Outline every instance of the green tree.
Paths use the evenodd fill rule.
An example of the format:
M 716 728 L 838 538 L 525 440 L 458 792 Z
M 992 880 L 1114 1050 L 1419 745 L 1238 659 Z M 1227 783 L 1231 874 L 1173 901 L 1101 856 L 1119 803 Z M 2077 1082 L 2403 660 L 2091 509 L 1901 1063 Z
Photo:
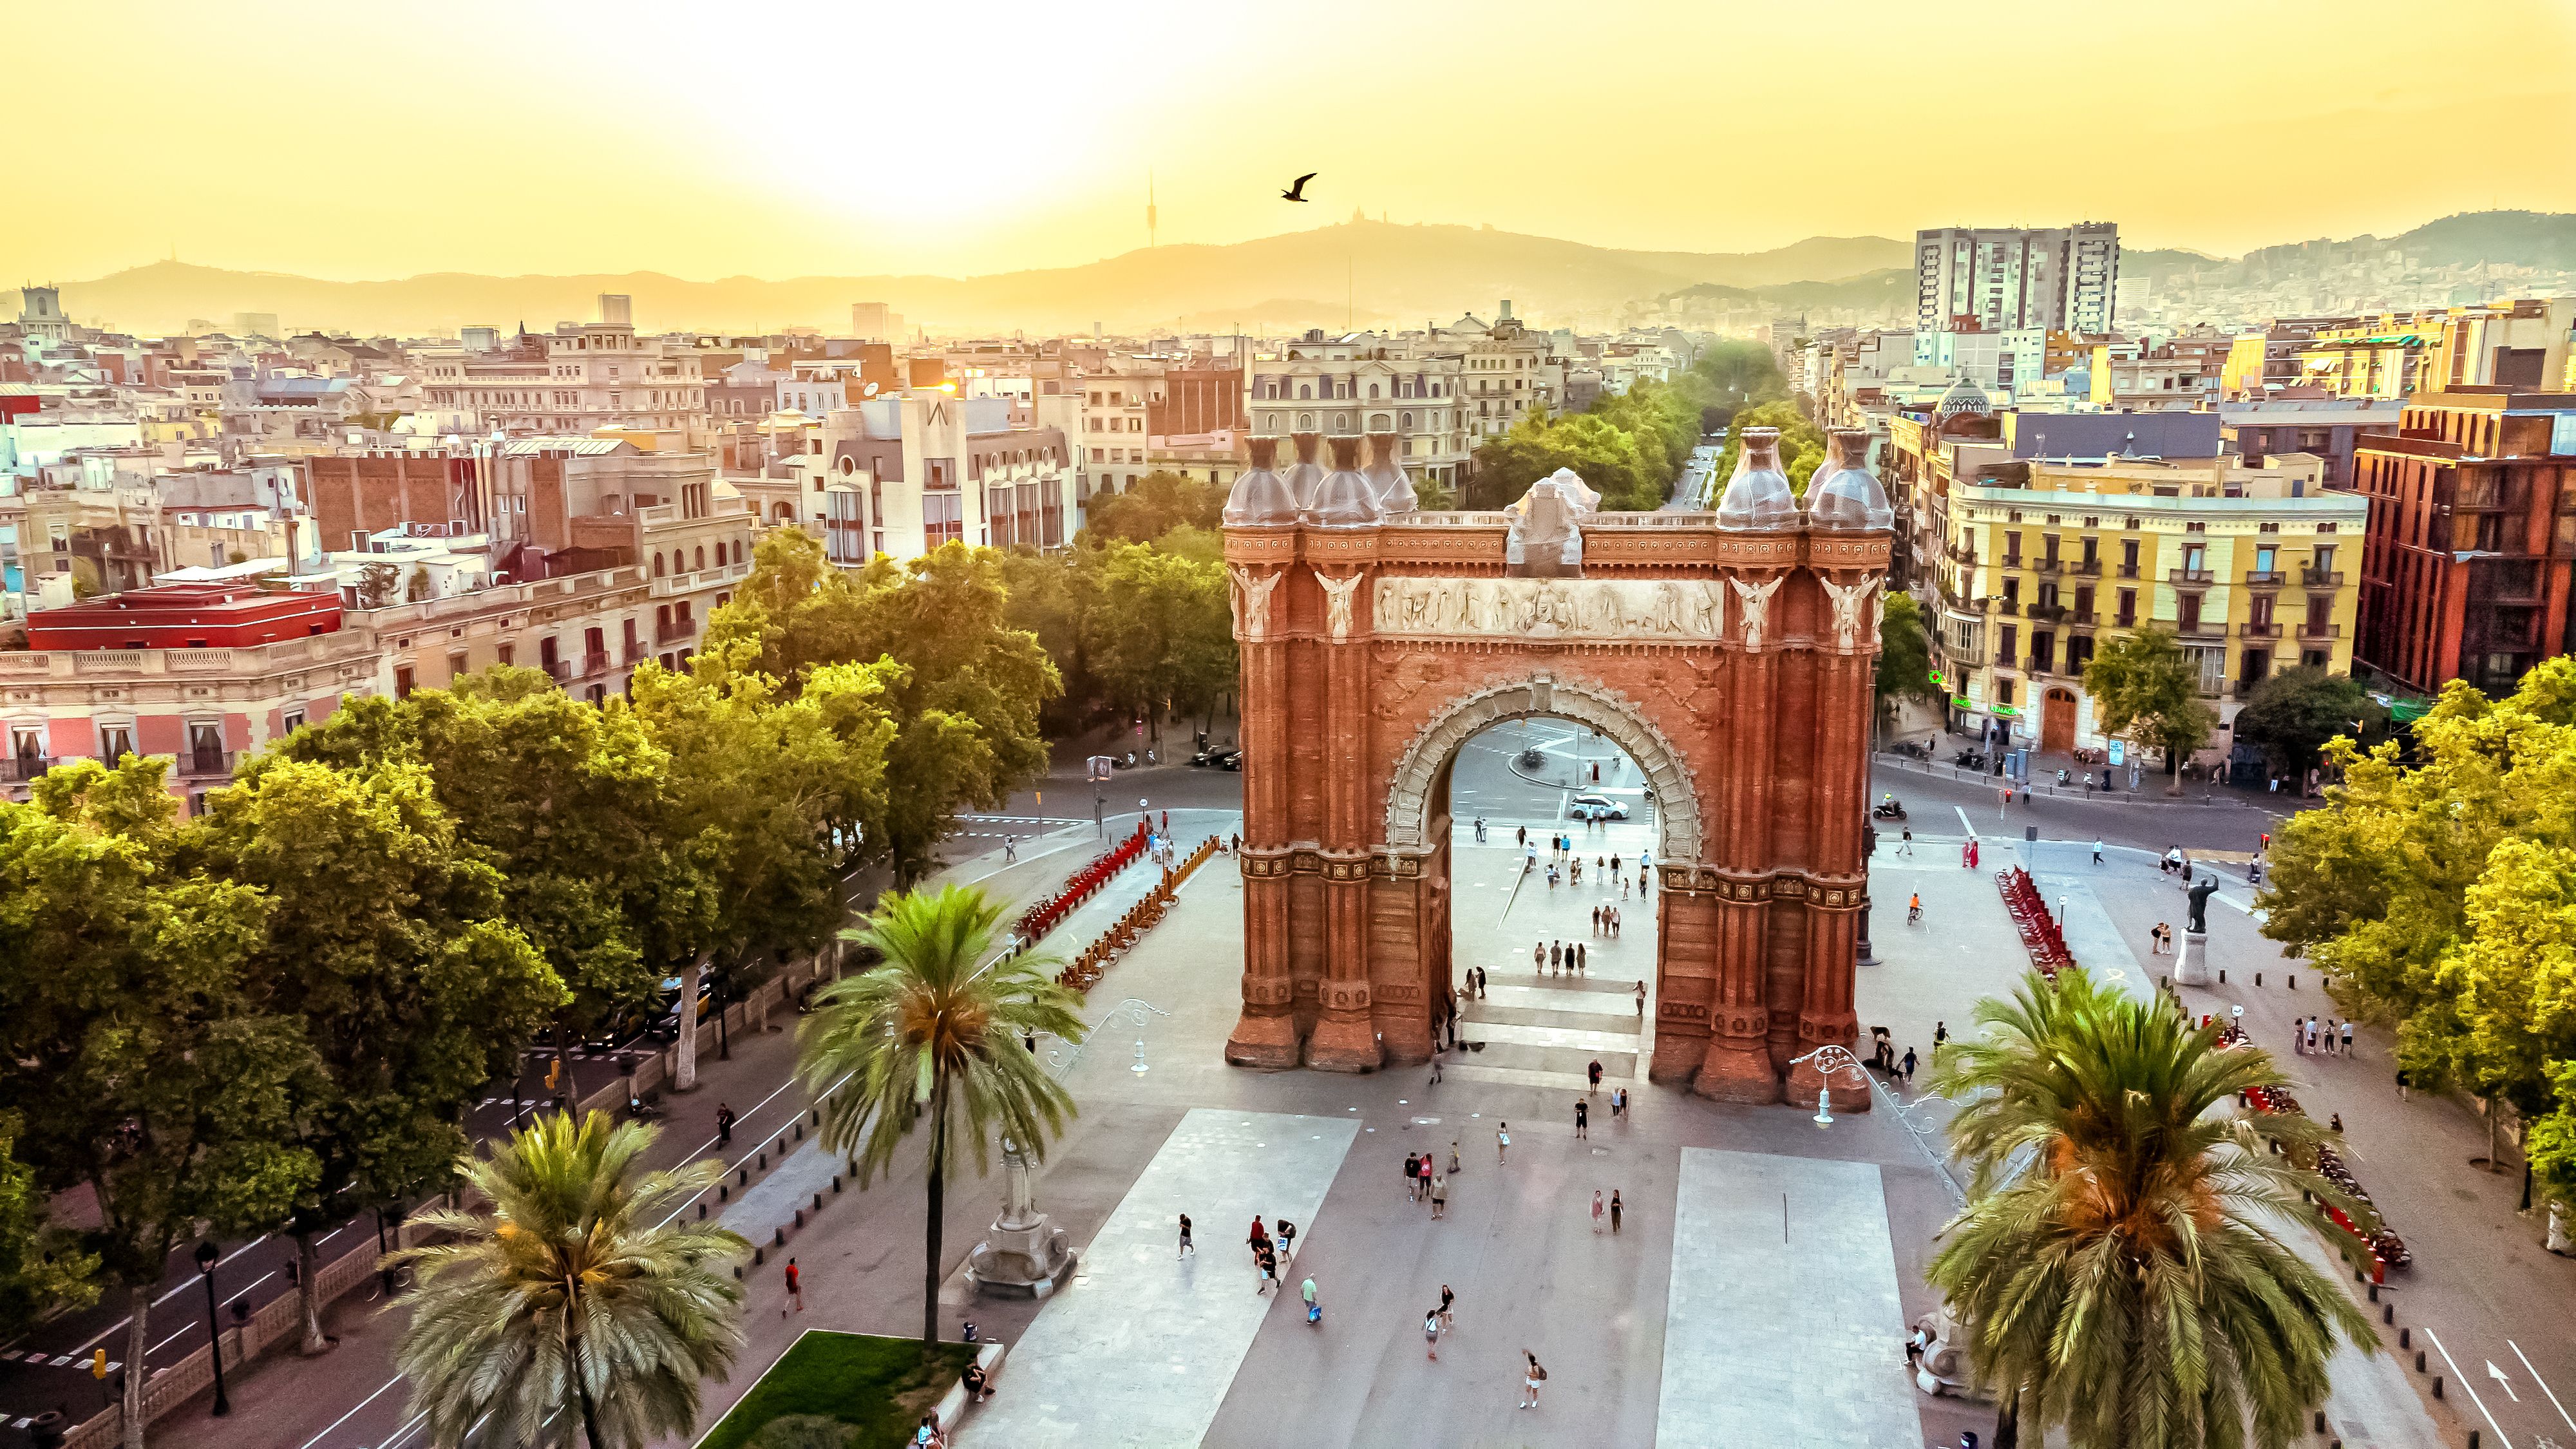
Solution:
M 462 1124 L 488 1083 L 514 1071 L 529 1037 L 569 998 L 559 978 L 504 912 L 501 874 L 460 843 L 452 820 L 436 801 L 429 770 L 418 763 L 374 762 L 346 772 L 272 753 L 253 758 L 237 787 L 212 793 L 203 847 L 212 871 L 263 891 L 271 906 L 249 988 L 265 1009 L 282 1019 L 300 1018 L 320 1069 L 299 1079 L 288 1139 L 318 1164 L 318 1178 L 285 1219 L 298 1254 L 304 1353 L 320 1354 L 331 1345 L 322 1328 L 316 1236 L 364 1208 L 390 1209 L 439 1184 L 470 1145 Z
M 1002 908 L 975 890 L 948 885 L 936 894 L 890 894 L 853 938 L 880 951 L 884 964 L 829 986 L 799 1030 L 798 1079 L 823 1106 L 822 1140 L 829 1150 L 853 1157 L 862 1187 L 890 1167 L 903 1139 L 926 1123 L 930 1133 L 924 1161 L 927 1201 L 923 1339 L 926 1347 L 937 1339 L 944 1191 L 960 1146 L 971 1142 L 979 1176 L 988 1170 L 990 1143 L 996 1131 L 1036 1161 L 1076 1107 L 1020 1040 L 1023 1032 L 1043 1032 L 1076 1043 L 1086 1034 L 1071 993 L 1048 979 L 1041 957 L 997 955 L 996 929 Z
M 1714 465 L 1713 476 L 1720 491 L 1736 469 L 1743 433 L 1747 428 L 1766 427 L 1780 431 L 1780 463 L 1794 490 L 1802 495 L 1816 467 L 1825 459 L 1826 439 L 1822 430 L 1788 401 L 1769 401 L 1735 413 Z
M 1943 692 L 1932 684 L 1930 642 L 1920 610 L 1910 595 L 1891 590 L 1882 593 L 1882 615 L 1879 628 L 1880 652 L 1876 666 L 1875 689 L 1883 709 L 1893 708 L 1899 701 L 1912 699 L 1938 703 Z
M 2360 739 L 2370 723 L 2386 714 L 2355 680 L 2310 665 L 2282 670 L 2259 683 L 2232 725 L 2236 739 L 2263 747 L 2271 768 L 2301 778 L 2318 763 L 2325 743 L 2340 735 Z
M 124 1436 L 129 1449 L 142 1449 L 152 1297 L 174 1249 L 206 1227 L 219 1234 L 266 1229 L 317 1188 L 318 1163 L 291 1131 L 291 1111 L 316 1068 L 298 1020 L 259 1012 L 249 985 L 271 905 L 258 888 L 181 866 L 191 849 L 165 784 L 166 757 L 131 758 L 113 770 L 88 761 L 57 768 L 36 783 L 31 805 L 0 804 L 0 1013 L 0 1098 L 24 1115 L 18 1149 L 45 1192 L 87 1188 L 96 1218 L 79 1245 L 129 1300 Z
M 1232 685 L 1237 670 L 1223 565 L 1194 562 L 1149 545 L 1127 544 L 1104 550 L 1095 566 L 1089 604 L 1080 624 L 1084 653 L 1107 698 L 1137 718 L 1149 718 L 1158 741 L 1162 711 L 1169 705 L 1191 712 L 1205 707 Z
M 841 878 L 856 850 L 834 851 L 829 843 L 837 829 L 855 841 L 884 828 L 886 753 L 895 731 L 882 706 L 890 683 L 903 672 L 893 663 L 821 666 L 808 673 L 803 694 L 788 699 L 776 680 L 751 668 L 757 644 L 739 637 L 701 653 L 691 674 L 645 665 L 630 682 L 634 710 L 671 763 L 669 828 L 674 857 L 691 879 L 684 910 L 661 913 L 647 926 L 646 953 L 681 978 L 674 1090 L 691 1091 L 696 1083 L 699 985 L 711 967 L 726 990 L 749 985 L 748 967 L 775 954 L 820 948 L 844 915 Z
M 502 666 L 463 679 L 451 690 L 420 690 L 406 700 L 371 697 L 347 701 L 324 722 L 306 727 L 272 749 L 289 757 L 356 771 L 379 762 L 423 764 L 461 847 L 499 874 L 505 917 L 533 944 L 570 994 L 557 1019 L 567 1040 L 623 1009 L 640 1009 L 655 998 L 663 963 L 647 958 L 644 936 L 656 921 L 693 914 L 697 883 L 672 846 L 670 760 L 621 698 L 596 707 L 566 695 L 541 671 Z
M 1159 469 L 1147 473 L 1125 493 L 1102 491 L 1085 503 L 1086 534 L 1102 544 L 1118 541 L 1143 544 L 1182 526 L 1211 530 L 1219 527 L 1227 488 Z
M 386 1262 L 416 1267 L 416 1287 L 405 1297 L 412 1314 L 397 1345 L 397 1362 L 412 1384 L 412 1412 L 428 1416 L 430 1442 L 440 1448 L 569 1443 L 576 1424 L 591 1449 L 634 1449 L 693 1431 L 702 1378 L 725 1376 L 743 1348 L 742 1289 L 727 1270 L 751 1245 L 721 1226 L 685 1218 L 681 1210 L 725 1175 L 721 1161 L 704 1160 L 672 1172 L 647 1172 L 643 1161 L 657 1130 L 592 1114 L 543 1114 L 484 1160 L 465 1158 L 456 1167 L 470 1193 L 489 1203 L 487 1211 L 441 1210 L 419 1218 L 441 1241 L 392 1253 Z
M 2199 666 L 2180 648 L 2172 631 L 2160 626 L 2146 625 L 2104 646 L 2086 665 L 2082 683 L 2094 702 L 2101 731 L 2162 752 L 2169 778 L 2168 795 L 2180 795 L 2180 762 L 2205 744 L 2218 721 L 2215 713 L 2199 696 Z
M 2097 987 L 2079 967 L 2048 981 L 2031 973 L 2009 1001 L 1982 1001 L 1974 1030 L 1943 1051 L 1932 1085 L 1962 1105 L 1949 1127 L 1953 1148 L 1974 1172 L 1969 1205 L 1946 1229 L 1929 1275 L 1963 1321 L 1972 1369 L 2002 1405 L 1998 1444 L 2016 1443 L 2024 1416 L 2079 1449 L 2204 1449 L 2252 1442 L 2273 1449 L 2296 1442 L 2328 1389 L 2327 1364 L 2338 1342 L 2375 1343 L 2367 1318 L 2280 1236 L 2306 1219 L 2302 1191 L 2366 1220 L 2366 1211 L 2309 1169 L 2324 1129 L 2306 1117 L 2236 1109 L 2233 1098 L 2251 1088 L 2286 1085 L 2267 1054 L 2253 1047 L 2219 1048 L 2214 1029 L 2195 1030 L 2168 1006 Z
M 2324 804 L 2282 824 L 2261 906 L 2265 934 L 2311 956 L 2331 977 L 2348 1011 L 2397 1025 L 2399 1065 L 2418 1083 L 2454 1079 L 2520 1113 L 2527 1125 L 2526 1158 L 2536 1185 L 2562 1203 L 2576 1197 L 2576 1075 L 2576 1004 L 2570 988 L 2572 869 L 2576 869 L 2576 661 L 2550 660 L 2526 675 L 2512 696 L 2495 701 L 2456 681 L 2414 729 L 2419 762 L 2403 767 L 2391 742 L 2364 753 L 2340 737 L 2325 747 L 2344 778 L 2326 789 Z
M 1787 383 L 1769 346 L 1746 339 L 1723 339 L 1711 345 L 1691 366 L 1689 373 L 1703 380 L 1713 392 L 1712 404 L 1735 410 L 1788 398 Z
M 24 1123 L 16 1112 L 0 1112 L 0 1336 L 15 1336 L 56 1310 L 84 1308 L 98 1300 L 97 1257 L 80 1249 L 72 1233 L 49 1222 L 49 1203 L 33 1169 L 18 1159 L 15 1149 Z
M 862 571 L 834 570 L 798 531 L 782 528 L 763 537 L 741 591 L 710 618 L 708 651 L 739 638 L 757 643 L 759 654 L 742 666 L 770 676 L 793 695 L 819 665 L 892 660 L 903 673 L 887 676 L 887 706 L 897 728 L 887 752 L 885 825 L 870 845 L 904 883 L 920 878 L 964 809 L 995 808 L 1047 766 L 1047 750 L 1038 726 L 1040 708 L 1061 691 L 1061 676 L 1032 635 L 1009 624 L 1003 560 L 993 551 L 950 544 L 900 566 L 882 554 Z

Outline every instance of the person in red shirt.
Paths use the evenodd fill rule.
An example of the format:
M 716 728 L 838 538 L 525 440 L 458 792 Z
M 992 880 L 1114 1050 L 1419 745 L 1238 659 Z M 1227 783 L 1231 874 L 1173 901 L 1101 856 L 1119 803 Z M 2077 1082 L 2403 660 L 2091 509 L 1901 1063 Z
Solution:
M 800 1270 L 795 1259 L 791 1257 L 784 1268 L 783 1273 L 786 1290 L 796 1312 L 803 1311 Z M 782 1304 L 781 1318 L 787 1317 L 789 1309 Z

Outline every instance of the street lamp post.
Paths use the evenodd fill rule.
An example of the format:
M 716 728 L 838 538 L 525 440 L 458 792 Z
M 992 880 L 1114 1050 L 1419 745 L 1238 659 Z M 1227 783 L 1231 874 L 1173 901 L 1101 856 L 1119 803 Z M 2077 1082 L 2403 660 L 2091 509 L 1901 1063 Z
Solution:
M 1838 1044 L 1828 1043 L 1811 1052 L 1792 1059 L 1791 1066 L 1812 1061 L 1821 1079 L 1838 1071 L 1849 1070 L 1857 1074 L 1866 1089 L 1870 1081 L 1867 1071 L 1857 1056 Z M 1819 1082 L 1818 1112 L 1813 1119 L 1819 1127 L 1830 1127 L 1834 1120 L 1830 1111 L 1830 1087 Z
M 217 1417 L 229 1415 L 230 1409 L 222 1362 L 217 1297 L 212 1275 L 221 1255 L 213 1241 L 203 1241 L 195 1251 L 194 1258 L 205 1286 L 214 1384 L 214 1399 L 210 1413 Z M 145 1372 L 144 1365 L 134 1365 L 129 1371 Z
M 1082 1042 L 1070 1044 L 1070 1052 L 1055 1048 L 1048 1049 L 1047 1061 L 1060 1079 L 1069 1073 L 1089 1043 L 1097 1038 L 1100 1030 L 1120 1021 L 1131 1022 L 1140 1032 L 1135 1045 L 1135 1063 L 1128 1069 L 1139 1076 L 1149 1070 L 1145 1057 L 1145 1042 L 1141 1034 L 1151 1015 L 1169 1017 L 1169 1013 L 1140 998 L 1129 997 L 1110 1009 L 1086 1034 Z

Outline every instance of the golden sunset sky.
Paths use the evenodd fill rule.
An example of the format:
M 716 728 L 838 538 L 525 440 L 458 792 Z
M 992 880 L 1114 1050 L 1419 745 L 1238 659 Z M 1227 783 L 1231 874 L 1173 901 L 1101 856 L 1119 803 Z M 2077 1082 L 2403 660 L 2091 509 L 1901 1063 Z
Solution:
M 1327 0 L 1080 3 L 576 4 L 528 0 L 352 5 L 25 0 L 6 28 L 14 132 L 0 281 L 83 279 L 162 258 L 353 280 L 447 270 L 504 273 L 658 270 L 684 276 L 987 272 L 1088 261 L 1143 245 L 1147 174 L 1153 174 L 1164 242 L 1227 242 L 1379 213 L 1658 250 L 1754 251 L 1814 235 L 1907 235 L 1918 226 L 2116 220 L 2129 244 L 2228 252 L 2307 237 L 2397 232 L 2443 213 L 2492 207 L 2576 211 L 2576 0 L 1683 0 L 1588 5 Z M 1278 188 L 1312 169 L 1314 206 L 1281 203 Z

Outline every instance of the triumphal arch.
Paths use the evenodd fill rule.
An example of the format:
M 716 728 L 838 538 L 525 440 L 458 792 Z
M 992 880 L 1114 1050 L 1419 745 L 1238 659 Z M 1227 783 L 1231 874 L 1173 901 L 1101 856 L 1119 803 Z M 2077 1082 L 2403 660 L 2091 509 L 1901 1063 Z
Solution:
M 1866 744 L 1890 518 L 1884 495 L 1864 468 L 1866 434 L 1842 435 L 1802 501 L 1777 471 L 1776 436 L 1748 429 L 1743 468 L 1701 511 L 1605 512 L 1571 472 L 1541 482 L 1507 512 L 1419 511 L 1386 436 L 1362 469 L 1356 439 L 1335 439 L 1329 468 L 1311 435 L 1297 437 L 1297 462 L 1277 469 L 1276 440 L 1254 439 L 1254 464 L 1229 497 L 1224 540 L 1241 661 L 1245 914 L 1243 1008 L 1225 1054 L 1238 1065 L 1360 1071 L 1429 1057 L 1434 1022 L 1452 986 L 1449 771 L 1460 745 L 1488 724 L 1548 715 L 1595 727 L 1639 762 L 1653 788 L 1658 955 L 1652 1077 L 1733 1101 L 1811 1100 L 1820 1081 L 1792 1060 L 1825 1043 L 1852 1044 L 1855 952 L 1866 901 Z M 1831 1084 L 1837 1101 L 1865 1107 L 1866 1089 L 1845 1072 Z

